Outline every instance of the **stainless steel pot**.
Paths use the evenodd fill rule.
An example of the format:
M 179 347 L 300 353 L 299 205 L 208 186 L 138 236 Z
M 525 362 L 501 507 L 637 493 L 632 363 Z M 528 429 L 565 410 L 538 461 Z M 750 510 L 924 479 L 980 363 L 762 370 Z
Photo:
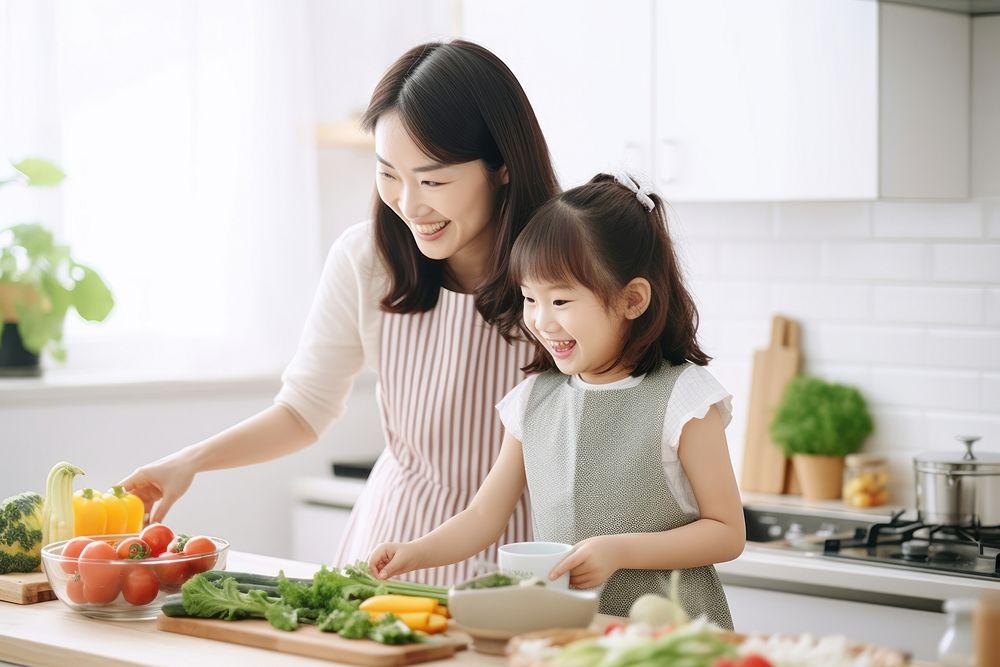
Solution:
M 1000 526 L 1000 455 L 991 453 L 972 454 L 972 445 L 981 438 L 977 436 L 957 436 L 956 439 L 964 443 L 966 451 L 964 456 L 938 453 L 920 454 L 914 458 L 917 509 L 919 518 L 923 523 L 956 526 Z

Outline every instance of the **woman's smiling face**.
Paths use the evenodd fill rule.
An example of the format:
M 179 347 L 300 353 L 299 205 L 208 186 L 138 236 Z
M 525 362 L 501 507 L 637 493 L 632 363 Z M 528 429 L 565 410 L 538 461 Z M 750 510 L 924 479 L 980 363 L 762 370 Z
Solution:
M 426 155 L 410 137 L 397 114 L 390 112 L 379 118 L 375 128 L 376 179 L 379 196 L 408 226 L 421 253 L 431 259 L 444 260 L 467 254 L 470 259 L 489 256 L 495 236 L 493 220 L 497 187 L 507 178 L 505 168 L 495 173 L 490 172 L 482 160 L 450 165 L 441 164 Z

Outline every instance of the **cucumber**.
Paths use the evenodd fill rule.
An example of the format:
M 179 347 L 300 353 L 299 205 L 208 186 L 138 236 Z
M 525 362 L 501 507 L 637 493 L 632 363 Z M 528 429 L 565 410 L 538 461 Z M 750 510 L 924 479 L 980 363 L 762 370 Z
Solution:
M 238 584 L 245 584 L 257 586 L 273 587 L 277 587 L 279 580 L 277 576 L 262 575 L 253 573 L 237 572 L 221 570 L 211 570 L 201 574 L 206 578 L 214 583 L 225 578 L 234 578 Z M 308 585 L 312 585 L 312 579 L 292 578 L 287 578 L 288 581 Z
M 161 609 L 161 610 L 166 616 L 173 617 L 185 617 L 189 616 L 185 610 L 182 603 L 182 595 L 178 593 L 166 597 Z

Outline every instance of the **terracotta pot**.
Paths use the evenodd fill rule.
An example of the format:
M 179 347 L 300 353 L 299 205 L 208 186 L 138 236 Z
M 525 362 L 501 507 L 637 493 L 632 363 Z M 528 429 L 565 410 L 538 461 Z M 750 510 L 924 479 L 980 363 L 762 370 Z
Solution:
M 803 498 L 820 500 L 829 499 L 837 499 L 841 497 L 844 462 L 844 456 L 826 456 L 795 454 L 793 459 L 796 475 L 801 486 Z

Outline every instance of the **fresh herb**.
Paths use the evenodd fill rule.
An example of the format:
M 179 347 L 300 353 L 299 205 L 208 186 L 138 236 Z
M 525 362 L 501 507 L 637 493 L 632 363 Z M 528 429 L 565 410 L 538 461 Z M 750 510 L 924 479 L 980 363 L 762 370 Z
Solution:
M 786 388 L 769 428 L 772 439 L 782 447 L 787 455 L 800 454 L 832 456 L 843 456 L 856 452 L 864 440 L 873 431 L 873 422 L 864 398 L 855 388 L 845 385 L 828 383 L 816 377 L 800 376 L 793 379 Z
M 485 589 L 512 586 L 519 583 L 519 579 L 508 575 L 497 573 L 493 573 L 473 580 L 464 585 L 462 589 Z

